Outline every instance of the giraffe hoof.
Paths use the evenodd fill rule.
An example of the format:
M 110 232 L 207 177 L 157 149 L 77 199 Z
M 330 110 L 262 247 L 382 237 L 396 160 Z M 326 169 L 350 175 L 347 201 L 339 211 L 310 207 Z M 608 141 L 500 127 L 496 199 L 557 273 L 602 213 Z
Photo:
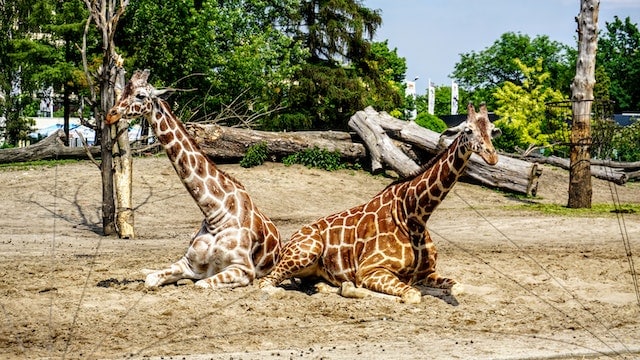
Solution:
M 421 302 L 422 296 L 420 291 L 412 288 L 408 291 L 402 296 L 402 302 L 409 304 L 418 304 Z
M 195 283 L 195 285 L 196 287 L 205 289 L 212 288 L 212 287 L 208 281 L 204 280 L 200 280 Z
M 462 284 L 458 283 L 455 283 L 450 289 L 451 296 L 452 295 L 459 295 L 463 293 L 464 291 L 464 287 Z
M 150 273 L 152 274 L 148 274 L 145 280 L 145 287 L 150 288 L 156 288 L 160 286 L 161 284 L 161 280 L 158 274 L 156 273 Z
M 364 292 L 363 291 L 359 291 L 353 283 L 354 282 L 346 281 L 341 283 L 341 286 L 339 292 L 340 295 L 346 298 L 364 298 L 365 296 Z

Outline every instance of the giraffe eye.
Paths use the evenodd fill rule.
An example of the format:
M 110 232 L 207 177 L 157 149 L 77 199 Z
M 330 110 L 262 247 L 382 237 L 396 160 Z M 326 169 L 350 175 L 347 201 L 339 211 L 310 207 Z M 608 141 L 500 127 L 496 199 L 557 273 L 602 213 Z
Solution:
M 143 94 L 137 94 L 136 97 L 139 100 L 143 100 L 147 97 Z

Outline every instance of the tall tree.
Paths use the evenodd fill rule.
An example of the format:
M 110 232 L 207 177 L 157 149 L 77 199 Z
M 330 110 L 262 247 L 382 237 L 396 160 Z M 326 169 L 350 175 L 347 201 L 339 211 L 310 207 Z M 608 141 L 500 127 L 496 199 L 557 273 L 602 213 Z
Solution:
M 375 99 L 377 103 L 385 104 L 391 108 L 399 105 L 403 101 L 399 84 L 394 83 L 397 79 L 391 81 L 380 71 L 380 66 L 392 68 L 398 64 L 388 63 L 382 58 L 389 60 L 395 55 L 388 48 L 386 44 L 372 45 L 372 39 L 382 20 L 379 10 L 368 9 L 359 0 L 305 0 L 300 2 L 299 15 L 293 18 L 289 31 L 309 49 L 309 60 L 294 76 L 290 87 L 286 89 L 286 112 L 277 119 L 288 128 L 298 128 L 303 127 L 345 129 L 348 117 L 371 101 L 367 92 L 377 92 L 379 97 Z
M 570 176 L 568 208 L 591 208 L 592 190 L 590 164 L 591 127 L 590 125 L 592 105 L 594 100 L 593 91 L 595 80 L 595 73 L 596 53 L 598 42 L 598 28 L 597 24 L 600 0 L 580 0 L 580 12 L 576 19 L 578 26 L 578 58 L 576 66 L 576 74 L 571 85 L 572 121 L 570 141 Z
M 294 0 L 270 2 L 251 0 L 158 2 L 153 0 L 139 0 L 131 4 L 118 29 L 117 40 L 127 60 L 126 66 L 133 69 L 142 68 L 150 69 L 159 85 L 194 90 L 176 100 L 183 108 L 192 107 L 192 112 L 183 112 L 181 117 L 185 120 L 211 120 L 225 107 L 240 97 L 248 100 L 255 110 L 273 106 L 272 99 L 306 56 L 301 44 L 282 32 L 287 20 L 294 16 L 296 9 Z
M 461 55 L 460 61 L 455 64 L 452 76 L 462 87 L 471 92 L 471 100 L 475 102 L 486 102 L 489 108 L 495 108 L 494 100 L 490 93 L 507 81 L 516 85 L 522 85 L 525 76 L 513 59 L 518 59 L 525 65 L 530 67 L 536 65 L 538 59 L 543 59 L 542 66 L 543 70 L 550 73 L 550 87 L 563 91 L 567 91 L 571 80 L 572 66 L 569 62 L 572 51 L 569 47 L 558 42 L 550 40 L 548 36 L 538 36 L 532 39 L 527 35 L 509 32 L 504 34 L 489 47 L 479 52 L 473 51 Z
M 101 154 L 102 198 L 103 235 L 112 235 L 117 233 L 118 229 L 116 222 L 116 210 L 114 198 L 113 156 L 112 152 L 113 146 L 111 126 L 106 124 L 104 120 L 106 113 L 115 104 L 116 92 L 115 85 L 122 69 L 118 61 L 119 57 L 116 53 L 114 38 L 118 22 L 128 4 L 129 0 L 84 0 L 90 15 L 85 28 L 85 35 L 83 43 L 83 62 L 91 93 L 91 102 L 96 122 L 100 127 Z M 101 36 L 102 53 L 100 66 L 97 75 L 97 86 L 93 87 L 93 81 L 90 74 L 86 49 L 86 37 L 91 21 L 97 27 Z M 127 151 L 128 137 L 126 141 L 119 141 L 119 157 L 126 156 L 123 165 L 130 178 L 131 166 L 130 151 Z M 119 136 L 127 136 L 126 130 Z M 119 181 L 119 186 L 125 182 Z
M 622 20 L 616 16 L 613 22 L 605 24 L 606 31 L 600 31 L 598 42 L 598 51 L 596 57 L 596 63 L 604 69 L 610 81 L 609 92 L 616 111 L 635 111 L 640 110 L 640 88 L 637 83 L 640 78 L 640 32 L 636 24 L 632 23 L 629 17 Z
M 31 92 L 37 90 L 33 83 L 25 80 L 31 69 L 23 64 L 23 59 L 29 56 L 29 50 L 23 46 L 31 41 L 31 35 L 37 32 L 37 24 L 28 21 L 32 3 L 24 0 L 0 0 L 0 29 L 3 34 L 0 38 L 0 121 L 0 127 L 3 132 L 5 142 L 14 145 L 20 140 L 25 139 L 30 130 L 32 124 L 23 114 L 23 110 L 32 101 Z

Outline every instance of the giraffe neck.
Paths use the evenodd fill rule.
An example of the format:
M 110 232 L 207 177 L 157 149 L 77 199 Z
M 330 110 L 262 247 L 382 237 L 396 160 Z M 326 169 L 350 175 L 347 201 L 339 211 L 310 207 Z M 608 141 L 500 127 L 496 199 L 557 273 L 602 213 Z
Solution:
M 426 221 L 435 209 L 443 200 L 462 174 L 463 174 L 472 152 L 464 135 L 460 135 L 451 143 L 449 147 L 435 158 L 427 169 L 413 179 L 407 182 L 403 199 L 404 214 L 407 218 L 412 217 L 417 217 L 421 223 L 426 223 Z
M 163 146 L 173 166 L 184 185 L 202 211 L 209 222 L 219 221 L 225 213 L 222 205 L 226 195 L 234 190 L 235 182 L 216 167 L 214 163 L 204 154 L 188 133 L 184 125 L 172 112 L 167 103 L 160 99 L 154 99 L 153 110 L 147 118 L 157 138 Z

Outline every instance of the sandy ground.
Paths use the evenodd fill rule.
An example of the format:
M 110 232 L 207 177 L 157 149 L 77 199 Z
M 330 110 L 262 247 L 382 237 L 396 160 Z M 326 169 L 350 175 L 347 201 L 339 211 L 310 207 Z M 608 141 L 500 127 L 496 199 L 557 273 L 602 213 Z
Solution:
M 198 227 L 203 216 L 182 186 L 166 158 L 136 158 L 134 165 L 137 239 L 123 240 L 101 236 L 99 171 L 89 162 L 56 166 L 0 171 L 0 359 L 70 358 L 235 359 L 525 359 L 640 358 L 640 312 L 621 229 L 625 229 L 630 242 L 636 269 L 640 271 L 640 214 L 615 214 L 551 215 L 528 209 L 526 202 L 566 204 L 568 176 L 564 171 L 545 167 L 536 199 L 525 200 L 460 182 L 430 220 L 429 226 L 439 251 L 439 272 L 464 284 L 465 292 L 457 296 L 425 295 L 421 304 L 410 305 L 379 298 L 347 299 L 331 294 L 310 294 L 292 289 L 279 296 L 269 296 L 254 286 L 226 291 L 200 290 L 189 284 L 165 286 L 157 290 L 144 289 L 141 268 L 163 268 L 183 255 L 192 231 Z M 285 238 L 307 221 L 365 202 L 393 179 L 352 171 L 327 172 L 295 166 L 268 163 L 248 170 L 235 165 L 220 166 L 244 183 L 262 210 L 276 222 Z M 640 183 L 613 188 L 622 203 L 640 203 Z M 594 203 L 612 203 L 612 188 L 605 182 L 594 180 Z

